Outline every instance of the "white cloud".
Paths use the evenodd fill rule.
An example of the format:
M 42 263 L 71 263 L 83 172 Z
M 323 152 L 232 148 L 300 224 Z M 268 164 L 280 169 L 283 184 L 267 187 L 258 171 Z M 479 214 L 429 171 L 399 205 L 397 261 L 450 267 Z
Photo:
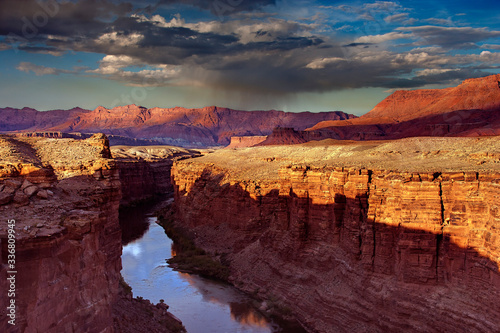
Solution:
M 138 33 L 124 34 L 120 34 L 117 32 L 112 32 L 110 33 L 106 33 L 100 36 L 96 41 L 97 44 L 105 44 L 103 45 L 111 44 L 122 47 L 131 46 L 136 46 L 138 42 L 139 42 L 143 39 L 142 35 Z
M 341 62 L 345 62 L 345 59 L 337 57 L 332 57 L 328 58 L 325 58 L 317 59 L 313 61 L 306 65 L 306 68 L 313 69 L 322 69 L 326 67 L 327 65 Z
M 105 74 L 105 75 L 118 73 L 122 68 L 130 66 L 137 66 L 143 63 L 139 60 L 126 55 L 106 55 L 99 63 L 99 68 L 94 70 L 90 70 L 87 72 L 94 73 Z
M 86 73 L 93 74 L 115 80 L 123 81 L 130 85 L 153 86 L 165 85 L 177 77 L 180 70 L 179 66 L 165 65 L 157 65 L 152 69 L 143 69 L 138 71 L 124 70 L 127 67 L 139 67 L 144 66 L 141 60 L 125 55 L 106 55 L 99 63 L 99 68 L 92 70 L 87 70 Z
M 386 23 L 399 22 L 404 21 L 408 19 L 408 13 L 399 13 L 397 14 L 391 15 L 384 18 L 384 20 Z
M 415 72 L 417 76 L 422 76 L 435 75 L 450 72 L 454 71 L 458 71 L 460 69 L 424 69 Z
M 451 26 L 454 24 L 451 18 L 452 17 L 450 17 L 446 19 L 436 18 L 431 18 L 423 20 L 423 21 L 428 22 L 432 24 L 436 24 L 443 25 Z
M 392 40 L 410 38 L 414 35 L 407 33 L 391 32 L 386 34 L 363 36 L 358 38 L 353 42 L 356 43 L 380 43 Z

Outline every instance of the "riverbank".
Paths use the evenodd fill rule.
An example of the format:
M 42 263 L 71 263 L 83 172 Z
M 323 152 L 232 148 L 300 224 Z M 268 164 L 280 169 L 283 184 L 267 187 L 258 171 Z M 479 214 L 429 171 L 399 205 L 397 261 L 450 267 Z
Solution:
M 184 229 L 177 225 L 174 220 L 175 216 L 173 208 L 174 202 L 155 213 L 158 219 L 157 223 L 164 229 L 166 233 L 174 242 L 175 257 L 166 260 L 170 267 L 177 271 L 192 274 L 196 274 L 206 278 L 224 282 L 238 288 L 229 281 L 230 270 L 230 264 L 227 259 L 227 255 L 221 255 L 218 253 L 209 253 L 194 244 L 194 238 L 187 229 Z M 252 306 L 271 321 L 279 322 L 281 326 L 287 327 L 287 332 L 306 332 L 291 314 L 291 310 L 277 299 L 274 295 L 260 293 L 257 291 L 251 294 L 245 293 L 250 297 Z

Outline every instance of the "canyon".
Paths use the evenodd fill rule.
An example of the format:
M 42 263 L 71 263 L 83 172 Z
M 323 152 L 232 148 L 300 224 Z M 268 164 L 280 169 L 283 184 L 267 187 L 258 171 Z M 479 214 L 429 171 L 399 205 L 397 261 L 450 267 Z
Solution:
M 112 158 L 108 140 L 103 134 L 97 134 L 85 140 L 0 136 L 0 209 L 4 222 L 0 224 L 1 262 L 0 268 L 2 277 L 15 275 L 15 283 L 4 278 L 0 281 L 1 291 L 13 290 L 13 294 L 0 296 L 1 316 L 0 327 L 3 332 L 142 332 L 168 332 L 164 324 L 180 326 L 177 320 L 168 314 L 166 307 L 135 299 L 126 292 L 120 275 L 121 263 L 121 232 L 118 220 L 118 209 L 122 195 L 118 162 Z M 15 257 L 10 257 L 11 242 L 9 236 L 9 223 L 15 232 Z M 13 299 L 15 303 L 15 326 L 7 322 L 13 318 L 7 316 L 8 307 Z M 140 323 L 148 322 L 149 329 Z
M 175 194 L 175 221 L 201 246 L 230 267 L 230 281 L 239 288 L 262 299 L 262 309 L 276 308 L 295 317 L 311 332 L 495 332 L 499 330 L 500 262 L 499 203 L 500 189 L 500 140 L 496 137 L 486 138 L 413 138 L 383 142 L 377 141 L 358 142 L 329 140 L 290 146 L 253 147 L 218 151 L 200 158 L 175 162 L 172 171 Z
M 0 327 L 7 332 L 167 332 L 182 328 L 178 320 L 167 311 L 167 306 L 131 297 L 120 276 L 122 235 L 118 221 L 119 207 L 137 204 L 174 193 L 174 222 L 201 248 L 230 269 L 229 282 L 259 300 L 261 311 L 297 319 L 309 332 L 499 332 L 500 303 L 500 101 L 499 74 L 484 78 L 467 80 L 457 87 L 435 90 L 397 91 L 361 118 L 339 112 L 289 114 L 281 111 L 240 111 L 217 107 L 153 109 L 132 105 L 113 108 L 59 110 L 42 112 L 31 109 L 0 109 L 0 131 L 16 133 L 0 136 L 0 211 L 6 223 L 0 223 L 1 275 L 16 268 L 16 327 L 8 326 L 7 307 L 11 298 L 0 297 L 1 314 Z M 14 268 L 9 268 L 9 222 L 15 224 L 16 250 Z M 199 147 L 230 145 L 225 149 L 191 149 L 161 145 L 157 142 Z M 91 133 L 104 130 L 117 145 L 111 147 L 107 135 Z M 0 281 L 1 290 L 10 289 L 9 280 Z M 140 147 L 124 144 L 147 144 Z
M 170 146 L 146 146 L 142 147 L 132 146 L 118 146 L 111 146 L 111 153 L 117 164 L 121 186 L 122 196 L 120 206 L 127 206 L 139 202 L 143 202 L 171 194 L 173 190 L 170 171 L 174 161 L 186 158 L 198 157 L 203 155 L 199 151 Z
M 500 194 L 500 140 L 496 137 L 464 138 L 414 138 L 384 141 L 323 140 L 290 145 L 196 151 L 168 146 L 133 147 L 119 146 L 110 147 L 105 135 L 98 134 L 86 139 L 1 136 L 0 209 L 7 220 L 16 220 L 17 315 L 16 332 L 46 331 L 107 332 L 169 331 L 164 324 L 179 325 L 162 304 L 154 305 L 126 294 L 120 281 L 121 232 L 117 221 L 118 207 L 174 191 L 175 222 L 201 247 L 230 268 L 229 281 L 241 290 L 261 300 L 260 310 L 298 319 L 309 332 L 392 332 L 401 331 L 426 332 L 481 332 L 498 330 L 500 283 L 500 247 L 498 198 Z M 7 224 L 1 224 L 2 274 L 7 272 Z M 7 281 L 2 280 L 2 290 L 8 290 Z M 9 299 L 1 297 L 4 310 Z M 5 318 L 0 327 L 8 327 Z

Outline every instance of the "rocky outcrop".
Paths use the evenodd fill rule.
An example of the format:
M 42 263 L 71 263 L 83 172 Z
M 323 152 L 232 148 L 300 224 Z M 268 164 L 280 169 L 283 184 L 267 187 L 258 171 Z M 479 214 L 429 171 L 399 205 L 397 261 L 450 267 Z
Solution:
M 121 206 L 125 206 L 135 202 L 142 201 L 171 194 L 173 191 L 170 174 L 171 166 L 175 160 L 199 156 L 202 155 L 197 151 L 169 146 L 153 146 L 141 147 L 115 146 L 111 148 L 112 154 L 116 161 L 119 171 L 122 194 Z
M 500 89 L 498 85 L 500 74 L 486 77 L 466 80 L 458 86 L 453 88 L 404 91 L 397 91 L 379 103 L 376 107 L 366 114 L 358 118 L 339 121 L 323 121 L 308 129 L 309 136 L 316 135 L 322 139 L 327 138 L 357 140 L 386 140 L 420 136 L 433 136 L 437 137 L 452 136 L 483 136 L 500 135 Z M 308 141 L 317 139 L 306 136 Z
M 252 177 L 229 166 L 236 163 L 237 155 L 230 163 L 219 163 L 213 157 L 175 163 L 172 170 L 178 225 L 188 229 L 198 245 L 218 256 L 231 267 L 230 279 L 241 289 L 277 303 L 295 316 L 312 332 L 498 332 L 500 284 L 500 220 L 498 200 L 500 193 L 500 172 L 496 169 L 478 172 L 444 171 L 440 165 L 427 172 L 354 167 L 331 166 L 323 163 L 317 164 L 283 165 L 278 171 Z M 365 145 L 362 149 L 350 148 L 349 156 L 358 151 L 368 151 Z M 252 164 L 245 150 L 245 164 Z M 278 164 L 278 157 L 268 165 Z
M 0 212 L 4 220 L 0 225 L 0 247 L 1 251 L 0 272 L 0 290 L 4 293 L 0 298 L 0 331 L 5 332 L 175 332 L 184 332 L 180 321 L 167 312 L 166 304 L 153 305 L 146 301 L 134 298 L 123 290 L 124 282 L 120 282 L 122 235 L 118 219 L 118 209 L 121 197 L 121 186 L 119 172 L 119 163 L 112 159 L 108 138 L 102 134 L 96 134 L 86 140 L 58 139 L 33 136 L 26 137 L 0 136 Z M 170 153 L 174 156 L 182 156 L 184 151 Z
M 8 289 L 7 272 L 15 271 L 15 292 L 10 296 L 4 295 L 0 298 L 2 313 L 0 326 L 4 332 L 113 332 L 111 308 L 116 299 L 121 266 L 121 234 L 118 222 L 118 207 L 120 199 L 120 185 L 116 163 L 106 155 L 105 137 L 97 135 L 85 141 L 77 141 L 70 139 L 53 140 L 33 138 L 19 139 L 2 137 L 3 145 L 0 185 L 2 198 L 0 210 L 4 220 L 0 225 L 0 238 L 2 253 L 0 289 L 5 293 Z M 15 257 L 9 257 L 9 227 L 6 221 L 14 221 L 15 239 Z M 7 305 L 15 301 L 15 327 L 7 322 L 13 318 L 6 316 Z
M 398 121 L 405 121 L 426 116 L 446 113 L 455 111 L 466 110 L 477 110 L 488 111 L 500 109 L 500 87 L 497 85 L 500 80 L 500 74 L 496 74 L 481 78 L 468 79 L 464 81 L 458 86 L 444 89 L 423 89 L 407 91 L 403 90 L 396 91 L 377 105 L 369 112 L 362 117 L 365 118 L 375 118 L 388 117 Z
M 215 106 L 193 109 L 179 107 L 169 108 L 153 108 L 149 109 L 134 105 L 127 105 L 109 109 L 99 107 L 92 111 L 75 109 L 66 111 L 41 112 L 31 109 L 0 109 L 0 131 L 51 131 L 92 133 L 101 132 L 111 135 L 153 141 L 163 144 L 181 146 L 200 147 L 228 145 L 232 136 L 261 136 L 270 134 L 273 128 L 279 126 L 296 128 L 300 130 L 310 127 L 321 121 L 348 119 L 356 117 L 340 111 L 324 112 L 318 113 L 304 112 L 296 113 L 271 110 L 267 111 L 245 111 L 216 107 Z
M 236 148 L 251 147 L 256 145 L 266 140 L 267 136 L 232 136 L 230 139 L 230 144 L 226 147 L 229 148 Z

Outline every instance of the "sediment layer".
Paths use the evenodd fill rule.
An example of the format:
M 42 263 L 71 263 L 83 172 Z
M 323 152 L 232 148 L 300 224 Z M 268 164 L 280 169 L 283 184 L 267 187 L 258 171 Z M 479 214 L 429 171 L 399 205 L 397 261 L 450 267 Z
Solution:
M 113 146 L 111 149 L 113 157 L 116 161 L 119 171 L 122 193 L 121 205 L 124 206 L 134 202 L 146 200 L 156 197 L 163 196 L 173 192 L 173 187 L 171 183 L 170 170 L 175 160 L 199 156 L 201 156 L 201 152 L 170 146 L 149 146 L 145 147 L 125 146 Z
M 82 332 L 170 332 L 172 327 L 182 329 L 180 322 L 166 311 L 166 305 L 155 306 L 119 292 L 122 239 L 118 216 L 118 209 L 121 197 L 121 187 L 118 163 L 112 159 L 108 141 L 105 135 L 97 134 L 88 139 L 83 140 L 30 137 L 0 136 L 0 211 L 3 220 L 0 224 L 0 246 L 1 250 L 0 273 L 0 290 L 4 293 L 0 298 L 0 332 Z M 15 258 L 9 257 L 9 224 L 13 220 L 15 235 Z M 9 323 L 13 318 L 6 315 L 10 304 L 15 301 L 15 326 Z M 141 327 L 137 317 L 150 313 L 142 323 L 149 321 L 150 325 Z M 15 283 L 6 279 L 9 271 L 15 271 Z M 128 320 L 135 320 L 138 325 L 131 325 Z
M 0 177 L 1 197 L 0 212 L 4 220 L 0 225 L 0 239 L 2 250 L 1 276 L 5 277 L 7 271 L 14 270 L 7 265 L 7 220 L 15 220 L 16 243 L 15 260 L 15 296 L 9 299 L 4 295 L 0 298 L 2 313 L 0 327 L 6 332 L 113 332 L 111 308 L 116 299 L 121 266 L 121 234 L 118 222 L 118 207 L 120 199 L 120 184 L 116 164 L 110 157 L 106 136 L 96 135 L 87 140 L 1 137 L 3 148 Z M 9 300 L 15 298 L 16 310 L 16 326 L 11 326 L 6 322 L 11 318 L 4 316 Z M 2 292 L 7 290 L 7 280 L 3 277 L 0 283 Z
M 234 151 L 221 151 L 198 159 L 176 162 L 172 169 L 178 225 L 188 229 L 198 245 L 221 257 L 230 264 L 232 282 L 241 289 L 267 299 L 272 298 L 290 311 L 312 332 L 475 332 L 498 331 L 500 284 L 500 206 L 500 160 L 498 156 L 499 139 L 493 138 L 474 141 L 458 138 L 448 145 L 437 139 L 402 140 L 388 143 L 353 144 L 267 148 L 247 148 Z M 295 158 L 299 163 L 290 163 L 289 158 Z M 400 164 L 393 156 L 401 156 Z

